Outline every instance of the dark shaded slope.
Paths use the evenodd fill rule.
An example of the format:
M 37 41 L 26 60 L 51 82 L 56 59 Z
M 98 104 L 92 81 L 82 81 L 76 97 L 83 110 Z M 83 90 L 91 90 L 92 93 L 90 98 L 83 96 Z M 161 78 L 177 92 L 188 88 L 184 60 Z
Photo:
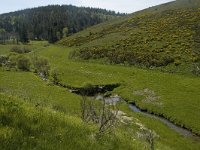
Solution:
M 67 34 L 75 33 L 84 29 L 88 27 L 125 14 L 118 14 L 113 11 L 109 11 L 104 9 L 89 8 L 81 7 L 77 7 L 69 5 L 51 5 L 47 6 L 29 9 L 3 14 L 0 15 L 0 29 L 5 29 L 6 32 L 16 36 L 16 33 L 20 33 L 24 28 L 28 31 L 29 38 L 34 39 L 42 39 L 49 40 L 50 36 L 54 36 L 55 40 L 59 40 L 63 35 L 63 29 L 67 27 Z

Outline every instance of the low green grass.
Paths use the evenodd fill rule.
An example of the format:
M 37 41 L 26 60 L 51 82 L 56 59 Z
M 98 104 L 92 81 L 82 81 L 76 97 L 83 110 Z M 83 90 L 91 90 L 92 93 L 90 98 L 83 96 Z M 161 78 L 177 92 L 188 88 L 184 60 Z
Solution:
M 0 55 L 4 54 L 8 54 L 11 50 L 13 47 L 22 47 L 20 48 L 26 47 L 32 49 L 30 50 L 35 50 L 40 49 L 44 47 L 44 48 L 49 46 L 48 42 L 46 41 L 39 41 L 41 42 L 34 41 L 30 41 L 30 43 L 24 45 L 22 44 L 8 44 L 10 43 L 4 44 L 0 44 Z
M 0 116 L 1 120 L 0 125 L 0 146 L 1 150 L 14 149 L 26 150 L 29 149 L 47 149 L 45 150 L 58 149 L 62 150 L 71 149 L 96 149 L 100 150 L 107 149 L 144 149 L 142 142 L 130 140 L 131 136 L 126 132 L 118 130 L 117 134 L 113 134 L 112 139 L 108 134 L 103 135 L 99 140 L 94 137 L 97 128 L 93 125 L 89 125 L 85 123 L 79 118 L 67 115 L 53 110 L 49 108 L 41 107 L 39 106 L 37 107 L 29 103 L 24 102 L 24 100 L 17 98 L 19 97 L 10 96 L 0 93 Z M 125 139 L 123 134 L 125 134 L 130 138 Z
M 88 83 L 96 85 L 103 84 L 119 83 L 122 85 L 113 91 L 113 93 L 118 94 L 128 101 L 133 101 L 142 108 L 155 113 L 162 114 L 176 123 L 180 125 L 182 124 L 196 133 L 199 133 L 200 129 L 199 122 L 199 102 L 200 96 L 197 88 L 200 87 L 200 79 L 196 77 L 173 74 L 162 73 L 158 71 L 145 70 L 132 67 L 128 67 L 117 65 L 97 64 L 99 63 L 76 60 L 72 60 L 68 59 L 69 53 L 74 49 L 65 47 L 53 45 L 46 47 L 41 42 L 34 42 L 29 45 L 29 47 L 39 47 L 33 50 L 33 52 L 25 55 L 32 57 L 33 55 L 47 57 L 50 63 L 51 69 L 57 69 L 59 74 L 59 78 L 62 84 L 68 85 L 76 87 L 81 87 Z M 20 99 L 32 108 L 37 112 L 38 107 L 47 110 L 50 115 L 52 111 L 65 116 L 77 119 L 79 123 L 81 122 L 79 118 L 80 114 L 80 101 L 81 97 L 70 93 L 65 89 L 60 87 L 54 86 L 47 82 L 43 81 L 35 74 L 30 72 L 12 71 L 6 71 L 1 67 L 0 74 L 0 91 L 4 93 L 4 97 L 10 95 L 16 99 Z M 145 126 L 156 132 L 159 136 L 155 143 L 156 149 L 171 149 L 180 150 L 185 149 L 198 150 L 200 147 L 199 141 L 196 141 L 190 138 L 183 137 L 159 121 L 131 112 L 126 104 L 121 104 L 120 109 L 127 113 L 130 116 L 137 119 Z M 117 137 L 110 141 L 107 139 L 114 138 L 106 135 L 102 139 L 91 144 L 90 141 L 80 141 L 81 142 L 89 144 L 88 148 L 93 147 L 101 149 L 147 149 L 148 145 L 145 141 L 137 138 L 136 133 L 139 129 L 133 124 L 129 124 L 127 125 L 123 125 L 115 130 L 115 136 Z M 160 98 L 156 101 L 149 102 L 144 100 L 145 95 L 141 96 L 136 94 L 134 91 L 139 91 L 147 89 L 155 92 L 155 94 Z M 86 128 L 83 134 L 89 135 L 94 131 L 96 127 L 95 125 L 87 127 L 82 122 L 80 128 Z M 65 148 L 61 143 L 62 148 L 65 149 L 70 147 L 66 141 Z M 78 133 L 72 131 L 72 134 L 79 135 L 82 137 L 82 133 Z M 53 145 L 51 143 L 49 149 L 54 148 L 60 148 Z M 9 45 L 7 45 L 7 52 L 6 50 L 1 54 L 7 53 Z M 82 145 L 77 144 L 78 146 L 85 147 L 84 144 Z M 4 125 L 2 131 L 6 130 Z M 76 150 L 76 146 L 71 148 Z M 65 128 L 60 130 L 64 132 Z M 36 145 L 41 146 L 40 144 L 36 143 Z M 103 147 L 99 146 L 103 143 Z M 54 140 L 56 139 L 51 139 L 50 142 Z M 48 133 L 49 136 L 53 134 Z M 44 141 L 40 140 L 42 144 Z M 79 137 L 77 141 L 79 143 Z M 19 144 L 18 146 L 23 146 Z
M 0 44 L 0 55 L 4 55 L 9 54 L 10 50 L 14 45 L 4 45 Z
M 123 110 L 129 116 L 139 120 L 139 122 L 143 124 L 146 128 L 150 129 L 153 131 L 155 131 L 158 136 L 159 137 L 155 138 L 156 149 L 166 149 L 182 150 L 182 149 L 186 150 L 199 149 L 200 144 L 198 139 L 192 139 L 184 137 L 182 137 L 182 135 L 177 134 L 174 130 L 169 128 L 169 127 L 158 120 L 139 114 L 141 113 L 136 113 L 130 112 L 130 109 L 127 104 L 121 104 L 120 106 L 120 110 Z M 138 122 L 137 120 L 136 122 Z
M 2 149 L 73 149 L 71 148 L 77 149 L 81 146 L 84 150 L 88 147 L 92 146 L 92 141 L 89 140 L 89 135 L 92 133 L 90 128 L 82 123 L 80 119 L 73 117 L 65 115 L 47 108 L 40 107 L 40 106 L 36 107 L 33 105 L 26 103 L 22 100 L 18 98 L 13 96 L 8 96 L 0 93 L 0 105 L 1 111 L 0 116 L 1 120 L 0 127 L 0 132 L 1 136 L 0 141 L 1 145 L 0 148 Z M 82 138 L 86 138 L 83 142 Z
M 164 73 L 157 71 L 146 70 L 140 69 L 133 67 L 126 67 L 118 65 L 105 65 L 94 63 L 90 63 L 83 61 L 76 61 L 68 59 L 68 55 L 71 49 L 63 47 L 56 46 L 52 46 L 47 49 L 42 51 L 38 51 L 38 55 L 41 55 L 49 58 L 51 65 L 59 70 L 61 82 L 64 84 L 72 86 L 84 86 L 87 82 L 95 85 L 102 84 L 120 83 L 121 87 L 113 91 L 119 94 L 125 99 L 136 102 L 138 106 L 151 112 L 164 115 L 165 117 L 178 124 L 186 127 L 190 129 L 194 132 L 200 134 L 200 123 L 199 119 L 200 113 L 199 109 L 200 103 L 200 96 L 199 92 L 200 82 L 200 78 L 193 76 L 188 76 L 173 74 Z M 148 102 L 143 100 L 142 96 L 138 96 L 134 94 L 134 91 L 142 90 L 146 88 L 150 90 L 155 92 L 158 97 L 158 103 L 162 105 L 158 105 L 156 101 Z
M 3 92 L 8 94 L 9 95 L 14 95 L 25 99 L 30 102 L 40 106 L 48 106 L 54 108 L 55 110 L 59 109 L 58 110 L 72 114 L 76 114 L 78 113 L 80 109 L 79 105 L 77 105 L 80 101 L 80 97 L 70 93 L 70 92 L 65 89 L 55 86 L 51 85 L 51 84 L 44 81 L 34 74 L 29 72 L 11 72 L 1 71 L 0 74 L 1 78 L 0 80 L 1 84 L 0 89 Z
M 200 78 L 192 76 L 186 76 L 174 74 L 160 73 L 162 72 L 155 71 L 138 69 L 134 67 L 126 67 L 118 65 L 105 65 L 94 63 L 90 63 L 83 61 L 76 61 L 68 59 L 68 55 L 72 49 L 67 48 L 59 46 L 52 46 L 35 51 L 35 55 L 43 56 L 48 58 L 50 62 L 52 68 L 56 68 L 59 73 L 59 77 L 62 83 L 71 86 L 77 87 L 81 87 L 88 83 L 96 85 L 101 84 L 105 84 L 120 83 L 121 87 L 116 90 L 116 92 L 129 101 L 135 101 L 141 108 L 146 109 L 151 112 L 164 115 L 165 117 L 178 124 L 186 127 L 192 130 L 196 133 L 200 133 L 199 111 L 200 99 L 199 89 L 200 85 Z M 159 101 L 163 105 L 158 105 L 153 102 L 145 102 L 142 97 L 134 94 L 134 90 L 135 91 L 144 89 L 147 88 L 155 92 L 157 96 L 160 96 Z
M 2 149 L 12 149 L 13 147 L 21 149 L 31 149 L 35 148 L 40 149 L 79 149 L 77 148 L 86 149 L 108 149 L 145 149 L 149 145 L 142 139 L 138 139 L 136 132 L 139 131 L 135 124 L 121 125 L 117 128 L 113 130 L 115 134 L 108 135 L 106 134 L 99 139 L 93 139 L 93 135 L 97 132 L 97 126 L 90 124 L 84 124 L 79 117 L 79 100 L 75 100 L 77 96 L 66 92 L 66 94 L 60 94 L 63 92 L 62 88 L 52 86 L 48 89 L 48 85 L 31 73 L 26 74 L 25 72 L 9 72 L 1 70 L 0 76 L 5 80 L 6 78 L 7 85 L 1 83 L 0 105 L 1 111 L 0 115 L 1 121 L 1 126 L 0 130 L 2 135 L 1 142 Z M 185 148 L 185 149 L 198 150 L 200 145 L 192 139 L 183 137 L 159 121 L 131 112 L 125 103 L 121 103 L 120 109 L 127 113 L 129 116 L 140 121 L 145 126 L 152 130 L 154 130 L 159 137 L 155 141 L 155 147 L 159 149 L 164 149 L 168 150 L 172 149 L 177 150 Z M 56 103 L 58 106 L 63 105 L 61 110 L 51 106 Z M 30 89 L 32 82 L 37 85 Z M 49 94 L 45 94 L 47 89 L 51 91 Z M 60 101 L 63 97 L 66 101 Z M 177 143 L 173 143 L 175 139 Z M 43 96 L 40 98 L 37 96 Z M 56 97 L 53 100 L 52 97 Z M 50 90 L 52 87 L 53 91 Z

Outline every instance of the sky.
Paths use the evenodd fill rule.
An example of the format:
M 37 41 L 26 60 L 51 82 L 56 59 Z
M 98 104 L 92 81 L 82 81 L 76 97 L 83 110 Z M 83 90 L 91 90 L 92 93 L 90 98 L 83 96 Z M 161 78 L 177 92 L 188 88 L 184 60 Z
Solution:
M 23 9 L 28 8 L 36 7 L 40 6 L 44 6 L 52 4 L 57 4 L 61 5 L 65 4 L 71 4 L 77 6 L 84 6 L 89 7 L 104 8 L 109 10 L 113 10 L 117 12 L 130 13 L 147 8 L 153 6 L 171 1 L 173 0 L 0 0 L 1 3 L 0 8 L 0 14 L 9 12 Z

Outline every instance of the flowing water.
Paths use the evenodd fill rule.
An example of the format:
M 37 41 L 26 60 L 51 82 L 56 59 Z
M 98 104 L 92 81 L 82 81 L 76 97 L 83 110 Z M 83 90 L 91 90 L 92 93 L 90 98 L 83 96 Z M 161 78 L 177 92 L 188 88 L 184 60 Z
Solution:
M 165 118 L 154 114 L 149 113 L 145 111 L 143 111 L 135 105 L 133 104 L 129 104 L 130 109 L 134 112 L 143 114 L 143 115 L 159 120 L 169 127 L 177 132 L 182 135 L 188 137 L 188 136 L 191 137 L 200 138 L 194 134 L 190 131 L 177 125 L 176 125 Z M 97 100 L 101 100 L 104 98 L 104 99 L 107 104 L 114 104 L 122 100 L 118 95 L 113 96 L 109 97 L 105 97 L 105 99 L 104 96 L 102 95 L 97 95 L 96 98 Z
M 196 139 L 200 140 L 200 137 L 192 133 L 191 131 L 177 125 L 176 125 L 170 121 L 165 118 L 164 117 L 149 113 L 146 111 L 141 110 L 141 109 L 134 104 L 129 104 L 130 109 L 134 112 L 137 113 L 139 113 L 152 118 L 159 120 L 169 127 L 174 130 L 180 134 L 184 136 L 194 137 Z M 87 95 L 91 97 L 92 97 L 97 100 L 102 100 L 104 99 L 107 104 L 115 104 L 120 101 L 124 99 L 121 99 L 121 97 L 117 95 L 108 97 L 104 97 L 103 93 L 105 92 L 102 92 L 102 93 L 95 96 Z M 91 94 L 95 95 L 95 91 L 94 93 Z M 80 93 L 79 90 L 78 92 Z M 102 91 L 104 91 L 103 89 Z M 74 91 L 73 93 L 75 93 Z
M 137 105 L 131 104 L 128 106 L 132 109 L 131 110 L 137 113 L 140 113 L 146 116 L 157 119 L 158 120 L 159 120 L 165 124 L 169 127 L 171 128 L 180 134 L 184 136 L 195 136 L 192 132 L 188 130 L 174 124 L 168 120 L 162 117 L 152 114 L 151 114 L 147 112 L 143 111 L 136 106 Z
M 154 114 L 149 113 L 145 111 L 143 111 L 134 104 L 129 104 L 130 109 L 134 112 L 139 113 L 140 113 L 149 117 L 154 118 L 159 120 L 174 130 L 180 134 L 184 136 L 188 136 L 193 137 L 198 140 L 200 140 L 200 136 L 194 134 L 190 131 L 186 129 L 176 125 L 165 118 Z M 104 99 L 107 104 L 115 104 L 120 101 L 123 100 L 120 96 L 117 95 L 108 97 L 104 97 L 103 93 L 105 93 L 107 91 L 111 91 L 115 88 L 119 86 L 119 84 L 115 84 L 111 85 L 101 86 L 96 86 L 94 91 L 94 89 L 90 92 L 89 93 L 90 94 L 85 96 L 92 96 L 92 94 L 94 99 L 94 95 L 98 93 L 102 93 L 96 96 L 95 97 L 96 100 L 102 100 Z M 75 89 L 71 88 L 69 91 L 76 94 L 86 93 L 88 94 L 88 92 L 87 90 L 85 93 L 84 89 Z M 40 75 L 40 76 L 43 80 L 47 81 L 47 79 Z M 64 88 L 68 88 L 67 87 L 60 84 L 58 85 L 62 87 Z

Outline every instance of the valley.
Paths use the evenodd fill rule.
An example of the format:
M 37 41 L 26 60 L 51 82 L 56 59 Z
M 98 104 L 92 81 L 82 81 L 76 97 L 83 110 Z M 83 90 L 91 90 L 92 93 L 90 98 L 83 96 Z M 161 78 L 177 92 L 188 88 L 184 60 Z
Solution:
M 152 7 L 130 14 L 121 13 L 93 8 L 55 5 L 22 10 L 0 15 L 0 150 L 7 150 L 19 149 L 24 150 L 34 149 L 39 150 L 77 150 L 108 150 L 200 150 L 200 144 L 200 35 L 200 4 L 199 0 L 177 0 L 168 3 Z
M 137 104 L 137 106 L 148 111 L 148 112 L 157 114 L 163 116 L 174 123 L 187 129 L 198 135 L 200 130 L 198 120 L 199 115 L 198 100 L 200 95 L 199 94 L 198 89 L 200 82 L 198 77 L 173 74 L 158 72 L 160 71 L 147 70 L 134 67 L 127 67 L 116 65 L 99 64 L 99 63 L 83 61 L 79 61 L 68 59 L 68 54 L 74 49 L 56 45 L 50 45 L 46 47 L 46 42 L 32 42 L 27 45 L 31 49 L 35 49 L 34 53 L 27 53 L 28 56 L 36 55 L 48 58 L 51 68 L 57 67 L 59 82 L 64 85 L 78 88 L 87 86 L 88 85 L 103 85 L 119 83 L 121 85 L 109 93 L 112 95 L 118 94 L 126 101 L 119 104 L 119 109 L 127 114 L 127 115 L 139 120 L 149 128 L 159 134 L 158 145 L 167 142 L 167 145 L 173 144 L 173 139 L 177 139 L 176 148 L 174 149 L 181 149 L 182 146 L 186 147 L 187 145 L 191 146 L 192 145 L 186 142 L 193 142 L 191 149 L 198 149 L 200 145 L 198 141 L 190 137 L 186 138 L 164 124 L 160 121 L 141 114 L 139 114 L 132 112 L 126 102 L 133 102 Z M 82 96 L 77 96 L 69 92 L 69 90 L 64 89 L 42 80 L 37 74 L 26 72 L 16 71 L 12 69 L 11 70 L 1 69 L 1 93 L 23 99 L 32 105 L 35 105 L 41 107 L 47 107 L 53 110 L 78 117 L 80 112 L 80 108 L 79 104 Z M 160 97 L 157 99 L 148 101 L 144 100 L 145 96 L 150 91 L 144 89 L 150 89 L 156 93 L 156 97 Z M 132 125 L 128 127 L 138 131 L 137 126 Z M 4 47 L 5 50 L 2 54 L 8 53 L 10 49 Z M 189 96 L 193 100 L 188 104 Z M 123 132 L 127 132 L 125 127 Z M 137 93 L 143 93 L 138 95 Z M 185 144 L 183 145 L 183 140 Z

